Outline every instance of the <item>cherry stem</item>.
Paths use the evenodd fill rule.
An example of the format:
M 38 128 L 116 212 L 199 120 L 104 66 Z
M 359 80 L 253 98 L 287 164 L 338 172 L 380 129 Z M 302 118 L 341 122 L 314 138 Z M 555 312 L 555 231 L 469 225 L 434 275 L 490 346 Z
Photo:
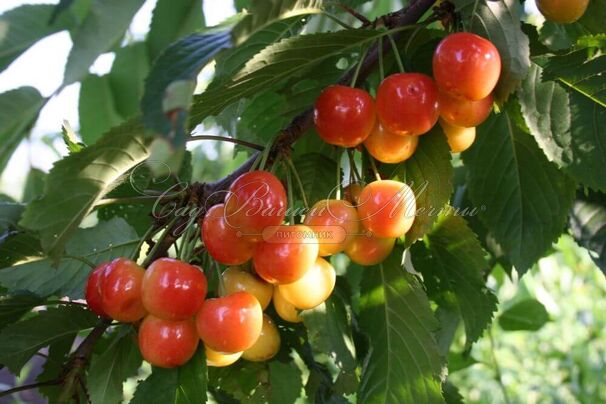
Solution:
M 391 34 L 387 33 L 386 36 L 387 36 L 392 48 L 399 70 L 401 73 L 405 73 L 405 71 L 400 54 L 399 53 L 397 46 Z
M 218 283 L 218 295 L 223 297 L 226 293 L 226 291 L 219 264 L 215 261 L 213 261 L 213 263 L 215 267 Z
M 302 181 L 292 160 L 289 156 L 286 156 L 285 159 L 297 183 L 304 205 L 305 209 L 309 209 L 309 206 Z
M 105 198 L 98 201 L 95 205 L 96 207 L 101 206 L 113 204 L 135 204 L 139 203 L 152 202 L 158 200 L 158 196 L 137 196 L 135 197 L 111 198 Z
M 172 227 L 177 221 L 178 217 L 174 217 L 167 225 L 166 228 L 155 244 L 149 252 L 141 265 L 145 268 L 150 264 L 155 255 L 156 250 L 162 245 L 162 240 L 168 236 L 171 231 Z
M 356 67 L 356 69 L 353 75 L 350 87 L 355 87 L 356 85 L 357 79 L 359 75 L 362 65 L 366 59 L 366 56 L 369 48 L 367 46 L 362 52 L 360 56 L 360 59 Z
M 385 78 L 383 49 L 383 38 L 381 35 L 378 40 L 378 59 L 379 69 L 381 81 Z
M 71 255 L 64 255 L 65 258 L 72 259 L 78 261 L 79 261 L 93 269 L 95 269 L 97 265 L 85 258 L 77 256 Z
M 286 176 L 287 182 L 287 186 L 288 198 L 289 202 L 288 204 L 290 208 L 289 215 L 289 219 L 290 225 L 294 225 L 295 223 L 294 212 L 294 195 L 292 187 L 293 186 L 292 181 L 292 175 L 290 170 L 287 170 Z
M 270 140 L 264 150 L 263 150 L 261 159 L 259 167 L 260 170 L 264 170 L 266 166 L 269 157 L 270 151 L 271 151 L 273 147 L 272 147 L 276 139 L 276 138 Z
M 136 262 L 139 256 L 140 252 L 141 249 L 146 240 L 154 234 L 158 230 L 155 225 L 151 225 L 146 232 L 141 238 L 137 245 L 131 254 L 130 258 L 131 260 Z
M 355 29 L 354 27 L 346 23 L 330 13 L 325 11 L 322 11 L 322 15 L 326 16 L 327 17 L 342 27 L 346 29 Z
M 377 181 L 381 181 L 381 176 L 378 170 L 374 159 L 372 155 L 368 154 L 369 161 L 371 166 L 371 168 Z
M 362 183 L 362 179 L 360 173 L 358 172 L 356 164 L 354 155 L 355 151 L 352 149 L 348 149 L 347 152 L 349 160 L 350 166 L 350 170 L 353 175 L 354 179 Z
M 336 194 L 335 198 L 338 200 L 342 199 L 341 198 L 341 178 L 341 149 L 337 147 L 337 154 L 336 163 L 337 161 L 336 170 Z
M 186 141 L 189 142 L 205 140 L 211 140 L 227 142 L 236 144 L 260 151 L 264 151 L 264 147 L 261 145 L 239 139 L 214 135 L 192 135 L 188 137 L 187 136 Z

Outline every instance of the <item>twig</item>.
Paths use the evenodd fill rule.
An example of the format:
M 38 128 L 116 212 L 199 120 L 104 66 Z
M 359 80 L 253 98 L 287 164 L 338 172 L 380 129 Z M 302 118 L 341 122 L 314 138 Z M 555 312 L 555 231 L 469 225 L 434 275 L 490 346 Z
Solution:
M 237 144 L 257 150 L 261 151 L 265 148 L 261 145 L 239 139 L 227 137 L 212 135 L 192 135 L 188 137 L 187 136 L 186 141 L 191 142 L 191 141 L 212 140 L 227 142 Z
M 355 10 L 345 5 L 340 3 L 336 3 L 336 6 L 340 8 L 346 12 L 350 14 L 357 19 L 364 25 L 362 26 L 368 26 L 372 24 L 372 22 L 363 15 L 359 13 Z
M 494 341 L 491 327 L 489 327 L 488 332 L 490 346 L 490 350 L 493 362 L 495 373 L 495 379 L 499 385 L 502 392 L 505 403 L 507 404 L 511 403 L 507 391 L 506 387 L 503 382 L 501 369 L 497 358 L 494 345 Z
M 62 379 L 60 378 L 55 379 L 41 382 L 39 382 L 13 387 L 13 388 L 0 392 L 0 398 L 3 397 L 9 396 L 15 393 L 22 391 L 39 388 L 40 387 L 53 385 L 57 385 L 62 383 Z

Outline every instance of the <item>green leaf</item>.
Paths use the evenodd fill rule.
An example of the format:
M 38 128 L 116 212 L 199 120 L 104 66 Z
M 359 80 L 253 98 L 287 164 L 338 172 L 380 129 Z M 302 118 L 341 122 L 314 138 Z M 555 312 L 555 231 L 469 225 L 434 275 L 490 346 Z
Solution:
M 549 162 L 532 137 L 518 128 L 509 113 L 504 112 L 490 118 L 478 128 L 477 138 L 473 147 L 463 153 L 463 161 L 469 170 L 468 189 L 470 198 L 475 207 L 480 210 L 480 218 L 503 249 L 506 255 L 521 275 L 550 248 L 552 242 L 561 234 L 574 196 L 575 184 L 553 164 Z M 514 115 L 513 105 L 509 104 L 509 111 Z
M 108 51 L 115 43 L 119 41 L 130 24 L 133 17 L 145 0 L 94 0 L 90 11 L 83 22 L 72 36 L 74 44 L 71 50 L 66 64 L 63 84 L 67 85 L 79 81 L 87 74 L 90 67 L 100 54 Z
M 263 396 L 261 402 L 267 401 L 267 383 L 269 377 L 266 363 L 251 362 L 241 360 L 230 366 L 222 368 L 208 367 L 209 379 L 209 386 L 228 394 L 237 400 L 244 403 L 249 403 L 254 402 L 251 397 L 259 398 L 259 395 Z
M 26 261 L 34 259 L 40 259 L 43 255 L 39 240 L 30 233 L 20 232 L 19 233 L 6 235 L 0 242 L 0 268 L 5 268 L 10 266 L 19 261 Z
M 480 363 L 470 354 L 449 352 L 448 357 L 448 367 L 449 375 L 457 371 L 465 369 L 475 364 Z
M 0 25 L 2 32 L 0 39 L 0 72 L 7 68 L 11 63 L 31 46 L 39 40 L 54 33 L 71 28 L 75 23 L 74 17 L 68 13 L 61 14 L 63 15 L 51 24 L 49 22 L 55 6 L 51 4 L 37 4 L 35 5 L 25 5 L 9 10 L 0 16 Z
M 523 11 L 522 6 L 518 0 L 487 1 L 465 0 L 454 0 L 455 5 L 460 8 L 464 18 L 470 22 L 469 30 L 489 39 L 498 48 L 502 61 L 502 70 L 500 79 L 495 92 L 495 96 L 498 101 L 504 102 L 517 87 L 520 81 L 526 77 L 530 66 L 530 55 L 529 40 L 520 27 L 520 19 Z
M 26 180 L 25 185 L 23 190 L 22 201 L 27 202 L 38 198 L 42 196 L 44 188 L 44 185 L 47 174 L 43 171 L 32 166 L 29 171 Z
M 61 296 L 68 296 L 73 299 L 78 299 L 83 297 L 85 283 L 91 268 L 80 261 L 70 258 L 63 258 L 57 268 L 53 268 L 51 259 L 42 257 L 32 257 L 32 253 L 26 253 L 27 260 L 11 267 L 0 269 L 0 284 L 7 288 L 12 292 L 24 290 L 44 297 L 54 295 Z M 82 257 L 97 264 L 122 256 L 129 256 L 140 240 L 136 233 L 123 219 L 116 218 L 107 222 L 102 222 L 93 228 L 80 229 L 75 233 L 75 237 L 69 241 L 66 247 L 67 253 L 73 256 Z M 9 250 L 15 250 L 16 246 L 12 245 Z M 29 242 L 27 238 L 22 243 Z M 21 248 L 31 248 L 27 245 Z
M 113 93 L 110 84 L 109 75 L 99 76 L 91 74 L 85 77 L 82 81 L 80 89 L 79 102 L 78 106 L 80 123 L 80 132 L 83 142 L 90 145 L 94 143 L 105 133 L 113 127 L 121 123 L 123 119 L 117 111 L 115 106 Z
M 43 370 L 36 378 L 37 383 L 55 379 L 61 376 L 63 371 L 63 366 L 68 360 L 70 352 L 75 340 L 77 333 L 72 333 L 62 338 L 55 341 L 48 346 L 48 358 L 42 366 Z M 58 399 L 61 393 L 62 387 L 61 385 L 51 385 L 47 386 L 41 386 L 37 389 L 41 394 L 48 398 L 48 401 L 52 403 L 58 402 Z
M 606 273 L 606 194 L 589 191 L 587 195 L 579 193 L 573 204 L 570 216 L 570 230 L 572 235 L 578 244 L 588 249 L 593 260 L 605 275 Z
M 43 299 L 35 295 L 27 293 L 22 293 L 20 294 L 0 296 L 0 329 L 4 328 L 7 325 L 16 322 L 25 314 L 35 307 L 40 305 L 43 303 Z
M 464 399 L 461 395 L 457 387 L 447 380 L 443 385 L 443 391 L 445 402 L 448 404 L 464 404 Z
M 22 87 L 0 94 L 0 172 L 2 172 L 17 147 L 37 118 L 39 112 L 45 101 L 39 92 L 34 87 Z
M 12 202 L 0 202 L 0 231 L 4 232 L 7 229 L 12 228 L 16 228 L 19 220 L 24 210 L 26 205 L 20 203 Z
M 127 378 L 136 374 L 142 361 L 142 358 L 136 343 L 136 335 L 133 329 L 130 325 L 120 326 L 113 334 L 111 342 L 102 354 L 93 357 L 87 377 L 88 393 L 93 404 L 98 403 L 117 403 L 123 401 L 123 383 Z
M 164 403 L 174 403 L 176 394 L 175 386 L 177 385 L 179 372 L 177 368 L 166 369 L 154 367 L 150 376 L 149 376 L 143 381 L 139 383 L 130 404 Z
M 437 345 L 432 334 L 438 325 L 430 308 L 429 301 L 418 281 L 404 270 L 401 264 L 401 249 L 397 249 L 386 261 L 374 267 L 366 268 L 362 282 L 359 325 L 362 331 L 367 334 L 370 340 L 370 352 L 364 363 L 360 388 L 358 394 L 358 401 L 365 403 L 435 403 L 444 402 L 441 392 L 439 377 L 442 365 Z
M 502 329 L 509 331 L 516 331 L 520 330 L 535 331 L 539 330 L 545 323 L 549 321 L 549 316 L 544 306 L 538 301 L 534 299 L 526 299 L 517 303 L 501 314 L 498 321 Z
M 271 394 L 269 404 L 275 404 L 292 403 L 296 402 L 300 395 L 301 390 L 303 386 L 301 372 L 294 362 L 283 363 L 276 361 L 271 361 L 269 364 L 269 380 L 271 387 Z
M 109 74 L 109 82 L 112 92 L 116 111 L 124 118 L 131 118 L 140 113 L 139 108 L 144 89 L 144 81 L 148 74 L 150 67 L 150 58 L 144 43 L 136 43 L 122 48 L 116 51 L 116 56 Z
M 0 362 L 9 368 L 13 374 L 18 374 L 27 361 L 39 350 L 67 336 L 92 327 L 98 322 L 98 316 L 86 309 L 70 305 L 64 305 L 56 308 L 49 308 L 26 320 L 5 327 L 0 333 Z
M 304 190 L 310 207 L 317 201 L 329 198 L 334 194 L 336 185 L 336 174 L 337 166 L 336 161 L 324 155 L 317 153 L 306 153 L 296 158 L 293 162 L 301 179 Z M 300 191 L 297 187 L 295 191 L 295 196 L 300 195 Z M 293 179 L 293 187 L 297 184 Z
M 425 244 L 417 243 L 411 248 L 411 255 L 415 269 L 422 273 L 424 282 L 431 294 L 442 295 L 457 306 L 464 323 L 466 332 L 466 343 L 468 347 L 479 338 L 484 330 L 491 321 L 497 304 L 497 300 L 494 294 L 485 285 L 484 275 L 488 270 L 488 264 L 485 258 L 485 253 L 476 236 L 470 228 L 464 218 L 447 213 L 441 215 L 430 233 L 425 238 Z
M 54 257 L 60 256 L 67 241 L 74 234 L 80 223 L 92 210 L 96 202 L 112 189 L 125 173 L 146 159 L 148 155 L 147 141 L 144 137 L 141 125 L 135 122 L 129 122 L 113 129 L 102 137 L 95 145 L 88 147 L 57 162 L 47 177 L 44 197 L 29 204 L 20 223 L 24 227 L 39 232 L 43 249 Z

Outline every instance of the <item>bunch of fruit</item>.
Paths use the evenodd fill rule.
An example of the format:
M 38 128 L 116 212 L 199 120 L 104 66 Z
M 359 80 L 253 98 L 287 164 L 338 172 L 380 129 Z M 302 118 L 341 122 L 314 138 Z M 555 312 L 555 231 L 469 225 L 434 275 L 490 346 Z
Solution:
M 399 73 L 388 76 L 380 84 L 376 93 L 376 102 L 369 93 L 360 89 L 338 85 L 328 87 L 320 95 L 315 104 L 314 117 L 317 132 L 323 140 L 330 144 L 345 147 L 355 147 L 363 143 L 370 154 L 376 159 L 385 163 L 399 163 L 411 157 L 416 149 L 420 135 L 427 134 L 439 120 L 453 152 L 460 152 L 470 147 L 475 139 L 475 127 L 484 121 L 491 112 L 493 101 L 492 93 L 498 81 L 501 70 L 501 59 L 496 47 L 488 40 L 471 33 L 456 33 L 448 36 L 439 43 L 433 57 L 433 73 L 435 80 L 421 73 Z

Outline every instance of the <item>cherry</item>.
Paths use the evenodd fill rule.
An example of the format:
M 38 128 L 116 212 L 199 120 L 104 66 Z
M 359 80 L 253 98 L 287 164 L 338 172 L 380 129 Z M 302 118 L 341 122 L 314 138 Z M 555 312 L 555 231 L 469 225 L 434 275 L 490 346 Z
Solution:
M 206 249 L 213 259 L 223 264 L 230 265 L 239 265 L 244 263 L 251 259 L 254 245 L 238 228 L 229 221 L 225 214 L 225 204 L 217 204 L 207 211 L 202 224 L 202 237 Z
M 398 181 L 386 180 L 371 182 L 363 190 L 360 196 L 361 203 L 358 207 L 358 212 L 363 225 L 368 231 L 372 232 L 375 237 L 399 237 L 404 235 L 411 227 L 415 217 L 416 209 L 416 201 L 413 193 L 409 186 Z
M 412 156 L 415 151 L 418 144 L 418 137 L 409 135 L 397 135 L 383 128 L 381 124 L 377 123 L 372 133 L 366 140 L 364 144 L 369 153 L 377 160 L 384 163 L 398 163 L 406 160 Z
M 583 16 L 589 4 L 589 0 L 537 0 L 536 3 L 538 8 L 546 19 L 555 22 L 565 24 L 575 22 Z
M 448 143 L 452 152 L 457 153 L 461 152 L 467 149 L 472 145 L 475 140 L 476 134 L 476 127 L 467 128 L 455 126 L 448 123 L 443 120 L 440 120 L 440 124 L 447 138 Z
M 211 349 L 207 346 L 205 346 L 205 352 L 206 362 L 207 366 L 214 367 L 223 367 L 228 366 L 234 363 L 242 356 L 243 352 L 229 353 L 223 353 L 215 351 Z
M 225 270 L 222 275 L 223 285 L 225 294 L 227 295 L 242 291 L 250 293 L 257 298 L 263 310 L 265 310 L 271 301 L 274 287 L 254 274 L 243 270 L 237 267 L 230 267 Z
M 363 188 L 362 184 L 356 183 L 352 183 L 350 184 L 344 188 L 344 192 L 343 196 L 346 201 L 350 202 L 353 206 L 357 206 L 359 203 L 359 197 Z
M 249 348 L 255 343 L 261 332 L 262 326 L 263 311 L 258 301 L 252 294 L 245 292 L 238 292 L 227 296 L 206 300 L 203 304 L 196 317 L 196 322 L 198 333 L 203 342 L 211 349 L 223 353 L 233 353 L 243 351 Z
M 134 322 L 144 317 L 146 312 L 141 299 L 141 289 L 145 272 L 143 268 L 139 266 L 134 262 L 125 258 L 117 258 L 110 263 L 106 268 L 100 281 L 101 287 L 102 308 L 107 315 L 115 320 L 123 322 Z
M 479 125 L 487 119 L 491 112 L 493 103 L 493 98 L 492 93 L 487 97 L 477 101 L 456 98 L 444 92 L 439 92 L 440 113 L 442 120 L 452 125 L 463 127 L 475 127 Z
M 345 147 L 355 147 L 364 141 L 372 130 L 375 120 L 375 106 L 372 98 L 365 90 L 339 85 L 333 85 L 324 89 L 316 101 L 314 111 L 314 120 L 318 134 L 324 141 L 330 144 Z
M 105 270 L 110 263 L 109 262 L 105 262 L 98 265 L 89 275 L 87 282 L 85 293 L 85 298 L 89 307 L 93 312 L 102 317 L 108 317 L 103 308 L 101 290 L 101 281 Z
M 180 366 L 188 362 L 194 354 L 198 346 L 199 340 L 193 319 L 189 319 L 180 321 L 173 321 L 161 319 L 151 315 L 147 315 L 141 324 L 138 334 L 138 342 L 141 353 L 144 359 L 153 365 L 158 367 L 169 368 Z
M 298 323 L 302 321 L 301 317 L 299 315 L 295 306 L 288 302 L 280 293 L 277 287 L 274 290 L 273 299 L 273 303 L 275 310 L 279 317 L 286 321 L 294 323 Z
M 282 284 L 291 283 L 301 278 L 314 263 L 319 253 L 319 247 L 312 229 L 304 225 L 294 225 L 292 226 L 282 226 L 264 241 L 259 243 L 253 252 L 253 263 L 257 274 L 267 282 L 274 284 Z
M 441 41 L 434 52 L 433 61 L 433 74 L 440 89 L 456 97 L 477 101 L 488 97 L 494 89 L 499 79 L 501 71 L 501 59 L 497 48 L 488 40 L 472 33 L 456 33 L 448 36 Z
M 322 258 L 317 258 L 315 263 L 306 273 L 302 278 L 292 283 L 278 286 L 279 292 L 281 296 L 295 307 L 302 310 L 314 308 L 324 302 L 330 295 L 334 288 L 336 280 L 336 273 L 333 267 L 329 262 Z
M 286 214 L 287 200 L 285 189 L 277 177 L 267 171 L 253 171 L 241 175 L 231 185 L 225 200 L 225 210 L 227 214 L 227 222 L 252 239 L 259 240 L 264 229 L 270 226 L 276 226 L 282 223 Z
M 242 357 L 243 358 L 249 361 L 253 361 L 257 362 L 269 360 L 276 355 L 280 348 L 281 340 L 279 332 L 277 327 L 271 318 L 265 314 L 263 317 L 263 322 L 261 334 L 253 346 L 243 352 Z
M 148 312 L 157 317 L 168 320 L 184 320 L 195 315 L 202 304 L 207 293 L 207 280 L 200 268 L 172 258 L 160 258 L 153 262 L 148 268 L 143 279 L 142 290 L 142 299 L 143 305 Z
M 384 261 L 389 255 L 393 249 L 395 244 L 395 238 L 383 238 L 366 235 L 362 235 L 355 237 L 345 250 L 346 255 L 355 263 L 366 266 L 376 265 Z
M 358 233 L 360 225 L 356 209 L 348 202 L 341 200 L 327 200 L 318 201 L 312 208 L 304 220 L 304 224 L 310 227 L 315 233 L 318 240 L 319 252 L 320 256 L 334 255 L 342 251 L 353 235 Z
M 377 91 L 377 115 L 384 128 L 398 135 L 421 135 L 428 132 L 436 123 L 439 115 L 438 104 L 438 90 L 433 80 L 424 74 L 414 73 L 398 73 L 389 76 L 383 80 Z

